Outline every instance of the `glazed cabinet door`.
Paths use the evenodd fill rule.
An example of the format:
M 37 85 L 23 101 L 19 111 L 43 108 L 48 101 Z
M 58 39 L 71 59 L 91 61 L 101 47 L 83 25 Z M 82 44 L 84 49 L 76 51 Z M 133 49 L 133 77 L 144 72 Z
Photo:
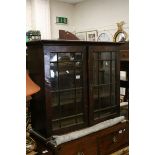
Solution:
M 47 88 L 50 95 L 50 100 L 51 101 L 46 104 L 50 103 L 50 106 L 52 110 L 51 120 L 50 120 L 52 124 L 52 132 L 56 134 L 66 132 L 72 130 L 72 131 L 76 129 L 81 128 L 87 125 L 86 112 L 87 114 L 87 92 L 86 94 L 87 86 L 86 81 L 87 77 L 86 70 L 86 48 L 82 46 L 46 46 L 44 48 L 45 70 L 45 79 Z
M 119 59 L 119 53 L 115 47 L 111 46 L 112 47 L 100 46 L 91 46 L 89 50 L 89 92 L 90 110 L 89 108 L 90 123 L 93 124 L 112 118 L 113 118 L 119 115 Z

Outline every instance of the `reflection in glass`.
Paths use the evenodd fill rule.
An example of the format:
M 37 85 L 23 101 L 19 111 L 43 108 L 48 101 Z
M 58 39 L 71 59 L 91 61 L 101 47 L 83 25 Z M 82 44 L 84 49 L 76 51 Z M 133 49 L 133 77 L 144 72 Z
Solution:
M 105 107 L 110 106 L 110 85 L 104 85 L 106 86 L 101 86 L 99 89 L 99 96 L 100 108 L 101 108 Z
M 98 70 L 94 70 L 93 73 L 93 83 L 94 85 L 98 85 L 98 72 L 99 74 Z
M 60 129 L 64 127 L 75 126 L 73 125 L 79 124 L 84 122 L 84 116 L 83 118 L 84 108 L 83 99 L 84 101 L 83 94 L 83 64 L 82 58 L 83 60 L 83 54 L 80 52 L 74 53 L 68 52 L 60 52 L 58 53 L 51 53 L 50 56 L 50 74 L 51 86 L 52 90 L 51 92 L 52 108 L 52 114 L 54 115 L 52 118 L 53 126 L 53 130 Z
M 51 80 L 51 84 L 52 88 L 51 86 L 52 90 L 57 90 L 58 88 L 58 74 L 57 63 L 50 63 L 50 74 Z
M 116 52 L 111 52 L 112 54 L 112 60 L 115 60 L 116 58 Z
M 74 88 L 75 86 L 74 74 L 74 70 L 70 70 L 70 69 L 66 67 L 65 69 L 64 67 L 62 71 L 60 68 L 59 75 L 59 89 L 63 89 Z
M 77 124 L 76 123 L 76 119 L 74 118 L 70 118 L 66 119 L 65 118 L 62 122 L 61 120 L 61 126 L 62 128 L 65 127 L 73 125 Z
M 95 62 L 94 60 L 93 69 L 93 83 L 94 85 L 98 85 L 98 75 L 99 77 L 98 73 L 99 75 L 98 67 L 98 63 L 100 63 L 96 60 Z
M 83 85 L 83 76 L 82 71 L 77 69 L 75 73 L 75 80 L 76 88 L 84 86 Z
M 98 87 L 94 87 L 93 90 L 93 95 L 94 105 L 94 109 L 98 109 L 100 107 L 99 104 L 99 97 L 98 99 L 99 95 L 99 91 Z
M 82 53 L 75 53 L 75 59 L 76 61 L 80 61 L 84 58 L 82 58 Z
M 79 113 L 83 112 L 83 106 L 84 108 L 83 99 L 83 89 L 77 89 L 76 92 L 76 109 L 77 113 Z
M 60 105 L 59 104 L 59 94 L 57 92 L 53 92 L 51 93 L 52 97 L 51 97 L 52 99 L 51 104 L 52 102 L 52 107 Z
M 70 104 L 74 104 L 75 102 L 75 91 L 74 90 L 72 91 L 65 91 L 60 93 L 60 105 Z
M 100 52 L 99 55 L 99 59 L 102 60 L 110 60 L 111 58 L 111 53 L 109 52 Z
M 58 61 L 72 61 L 76 58 L 74 58 L 74 53 L 58 53 Z
M 48 83 L 50 83 L 50 64 L 49 66 L 50 61 L 50 57 L 48 53 L 47 52 L 44 56 L 44 60 L 45 68 L 44 67 L 45 73 L 45 81 Z
M 57 62 L 57 53 L 50 53 L 50 62 Z
M 99 64 L 99 72 L 100 70 L 99 75 L 99 84 L 105 84 L 110 83 L 110 69 L 111 65 L 110 67 L 110 61 L 100 61 Z
M 84 122 L 83 118 L 83 114 L 82 116 L 79 116 L 76 118 L 77 124 L 83 123 Z

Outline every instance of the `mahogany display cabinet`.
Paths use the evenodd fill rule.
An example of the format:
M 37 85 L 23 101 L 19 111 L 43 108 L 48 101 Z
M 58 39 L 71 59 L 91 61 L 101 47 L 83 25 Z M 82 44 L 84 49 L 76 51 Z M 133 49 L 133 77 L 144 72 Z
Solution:
M 120 72 L 123 72 L 124 74 L 125 75 L 121 78 L 120 76 L 120 88 L 125 91 L 123 91 L 121 92 L 120 90 L 120 94 L 123 98 L 123 99 L 122 103 L 119 104 L 122 104 L 123 102 L 128 104 L 124 106 L 121 106 L 120 110 L 120 114 L 126 116 L 126 119 L 129 119 L 129 42 L 126 42 L 120 46 Z M 123 93 L 123 96 L 122 94 Z
M 41 41 L 32 41 L 27 43 L 27 51 L 28 55 L 27 58 L 29 74 L 33 81 L 39 85 L 41 89 L 38 93 L 32 96 L 31 105 L 31 118 L 33 130 L 44 137 L 49 137 L 54 134 L 62 134 L 88 127 L 98 123 L 120 115 L 120 57 L 119 48 L 122 43 L 102 42 L 72 41 L 39 40 Z
M 120 79 L 120 87 L 124 87 L 125 88 L 124 101 L 127 102 L 129 101 L 129 42 L 126 42 L 120 46 L 120 71 L 126 72 L 125 73 L 125 77 L 122 79 Z

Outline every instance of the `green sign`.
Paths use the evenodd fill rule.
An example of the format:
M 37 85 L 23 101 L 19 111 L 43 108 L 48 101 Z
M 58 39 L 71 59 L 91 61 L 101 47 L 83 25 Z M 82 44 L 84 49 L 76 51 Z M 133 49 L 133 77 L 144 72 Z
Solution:
M 67 23 L 67 18 L 65 17 L 56 17 L 56 23 L 68 24 Z

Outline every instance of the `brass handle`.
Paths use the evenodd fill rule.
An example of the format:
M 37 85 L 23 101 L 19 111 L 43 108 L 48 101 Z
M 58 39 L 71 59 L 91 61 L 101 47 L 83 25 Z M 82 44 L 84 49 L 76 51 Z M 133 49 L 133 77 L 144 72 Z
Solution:
M 117 139 L 115 135 L 113 138 L 113 142 L 116 143 L 117 141 Z

